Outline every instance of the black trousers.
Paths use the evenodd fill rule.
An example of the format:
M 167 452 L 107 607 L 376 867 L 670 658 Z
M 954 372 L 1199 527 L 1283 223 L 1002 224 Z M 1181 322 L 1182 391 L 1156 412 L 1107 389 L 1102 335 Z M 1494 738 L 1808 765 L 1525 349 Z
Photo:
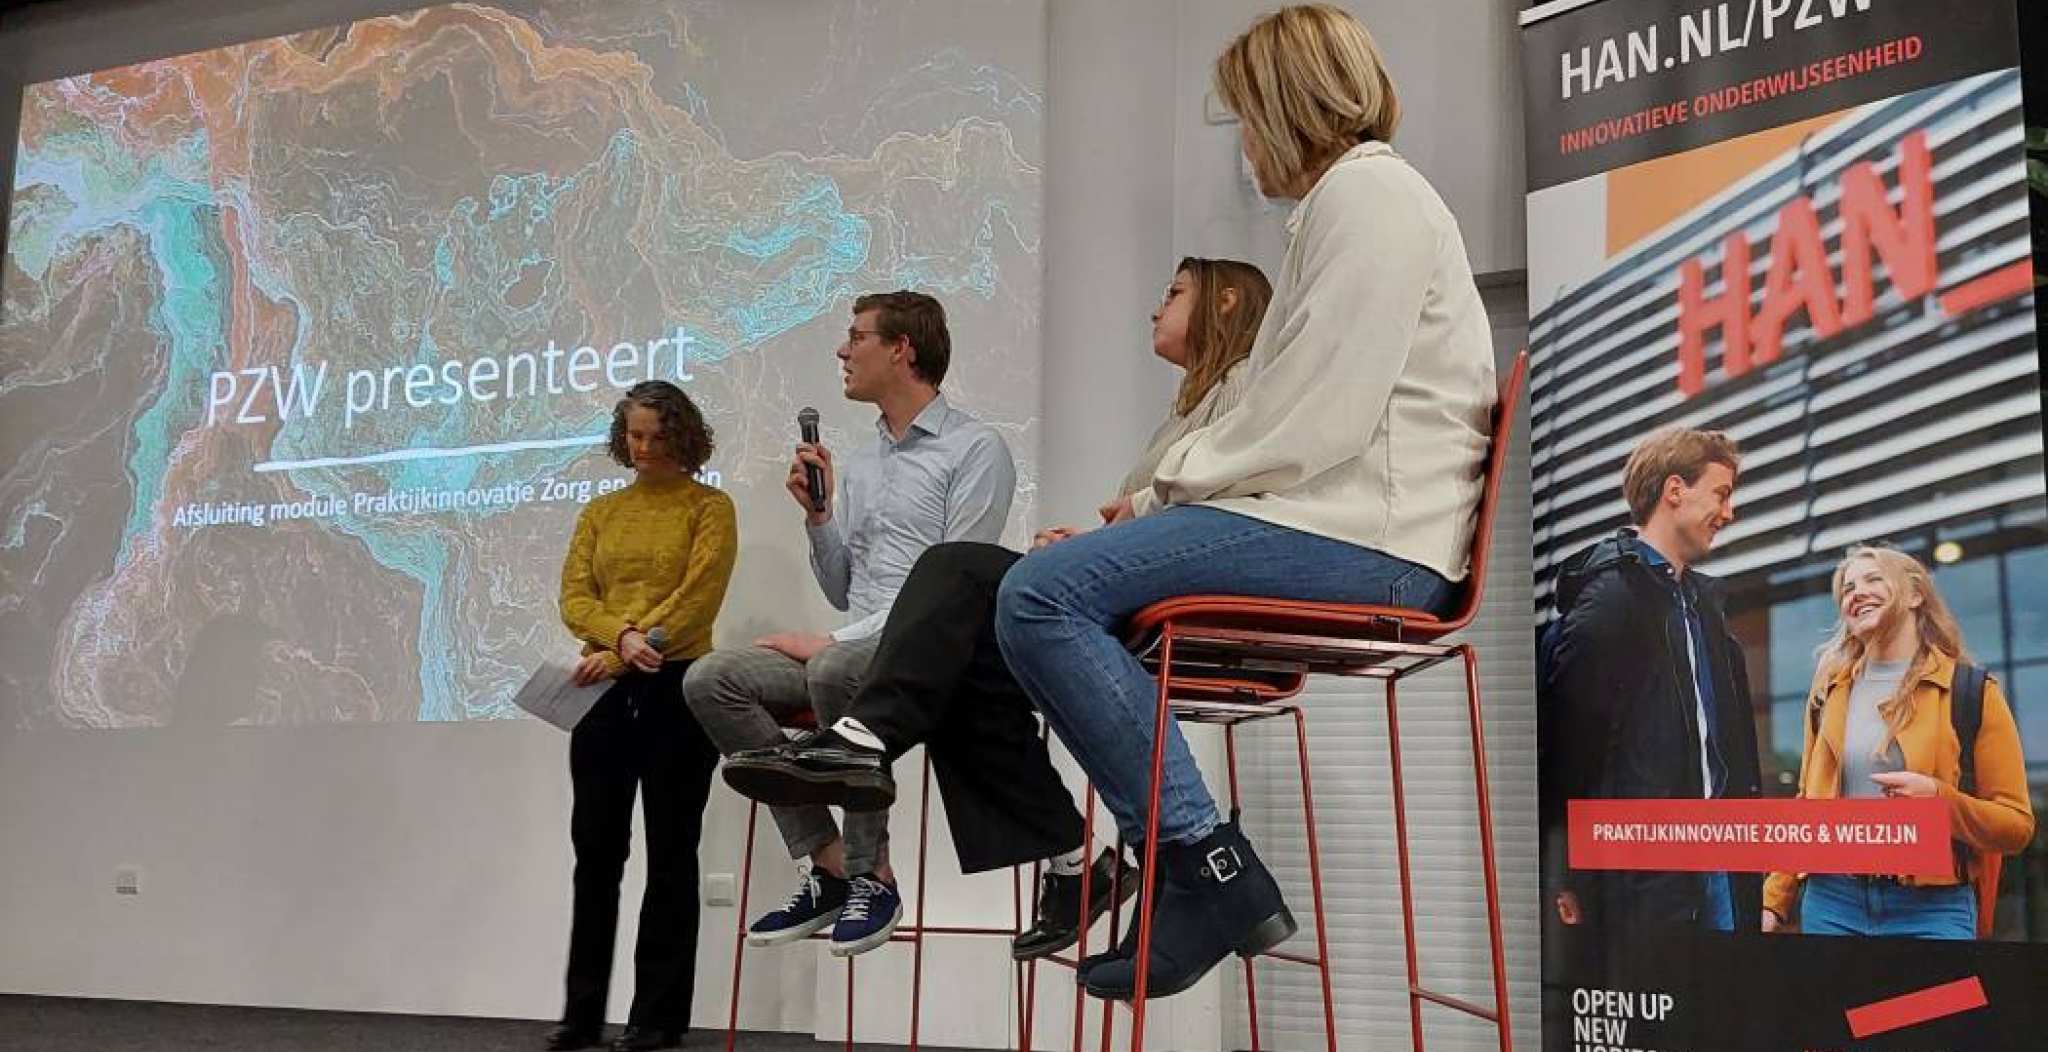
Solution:
M 632 810 L 637 789 L 640 793 L 646 834 L 647 876 L 635 954 L 635 994 L 628 1018 L 631 1024 L 669 1030 L 689 1029 L 699 922 L 698 858 L 703 812 L 718 754 L 684 702 L 680 686 L 688 661 L 670 661 L 657 673 L 627 672 L 604 694 L 570 736 L 570 765 L 573 794 L 571 837 L 575 858 L 574 897 L 563 1022 L 594 1027 L 603 1023 L 615 943 L 620 885 L 629 851 Z
M 917 561 L 893 604 L 877 650 L 848 713 L 887 744 L 892 759 L 918 744 L 925 745 L 934 767 L 962 870 L 972 873 L 1049 858 L 1082 846 L 1083 821 L 1069 790 L 1053 767 L 1033 706 L 1005 664 L 993 631 L 996 588 L 1019 554 L 994 545 L 957 542 L 932 546 Z

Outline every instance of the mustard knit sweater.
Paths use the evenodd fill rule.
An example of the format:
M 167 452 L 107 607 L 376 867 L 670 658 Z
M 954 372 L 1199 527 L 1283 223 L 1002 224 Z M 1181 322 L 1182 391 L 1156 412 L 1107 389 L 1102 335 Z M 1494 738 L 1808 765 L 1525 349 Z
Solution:
M 711 650 L 712 627 L 727 589 L 737 553 L 736 513 L 727 494 L 686 477 L 657 483 L 642 480 L 593 500 L 581 512 L 561 571 L 560 610 L 565 625 L 584 645 L 584 653 L 605 653 L 609 675 L 616 677 L 625 667 L 616 652 L 620 635 L 632 627 L 648 633 L 657 627 L 667 630 L 664 657 L 691 659 Z

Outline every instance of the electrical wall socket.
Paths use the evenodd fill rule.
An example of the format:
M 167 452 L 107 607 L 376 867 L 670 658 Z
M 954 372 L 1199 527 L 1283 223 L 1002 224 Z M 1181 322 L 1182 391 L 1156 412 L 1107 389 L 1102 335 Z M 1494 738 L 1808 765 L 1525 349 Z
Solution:
M 705 904 L 713 906 L 732 906 L 736 900 L 736 877 L 730 873 L 713 873 L 706 875 L 704 883 L 704 892 Z
M 113 890 L 115 894 L 125 896 L 139 895 L 142 876 L 140 868 L 133 865 L 120 865 L 115 868 L 113 876 Z
M 1237 117 L 1213 90 L 1204 95 L 1204 122 L 1211 125 L 1223 125 L 1239 123 Z

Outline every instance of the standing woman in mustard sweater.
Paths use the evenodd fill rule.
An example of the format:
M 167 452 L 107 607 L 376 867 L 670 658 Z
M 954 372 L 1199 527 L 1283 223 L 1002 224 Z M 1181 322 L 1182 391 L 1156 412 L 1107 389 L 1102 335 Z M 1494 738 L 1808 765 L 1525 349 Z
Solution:
M 734 566 L 737 544 L 735 510 L 729 496 L 692 478 L 713 450 L 713 435 L 695 404 L 674 384 L 654 380 L 633 386 L 614 409 L 609 455 L 635 472 L 633 484 L 590 501 L 580 516 L 561 573 L 560 607 L 564 623 L 584 647 L 574 678 L 579 684 L 613 683 L 571 734 L 570 761 L 573 796 L 574 901 L 563 1016 L 547 1045 L 551 1050 L 592 1047 L 600 1041 L 613 954 L 620 882 L 628 852 L 635 788 L 642 793 L 648 872 L 635 955 L 635 994 L 626 1029 L 611 1047 L 622 1050 L 676 1047 L 689 1028 L 698 927 L 698 848 L 703 810 L 719 755 L 684 703 L 680 684 L 691 661 L 711 650 L 711 632 Z M 659 628 L 664 645 L 657 649 L 650 638 Z

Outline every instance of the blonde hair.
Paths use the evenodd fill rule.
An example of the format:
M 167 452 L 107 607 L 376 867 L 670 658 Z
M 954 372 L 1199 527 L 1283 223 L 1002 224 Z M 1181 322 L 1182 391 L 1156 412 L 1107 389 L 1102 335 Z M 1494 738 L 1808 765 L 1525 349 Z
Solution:
M 1396 91 L 1378 47 L 1367 29 L 1351 15 L 1331 4 L 1290 6 L 1259 18 L 1221 53 L 1214 66 L 1214 83 L 1219 96 L 1250 132 L 1250 160 L 1271 188 L 1306 191 L 1301 184 L 1348 149 L 1368 140 L 1391 142 L 1401 116 Z
M 1633 524 L 1644 527 L 1661 500 L 1666 479 L 1676 475 L 1688 486 L 1696 485 L 1709 464 L 1722 464 L 1739 477 L 1740 451 L 1737 441 L 1721 432 L 1677 427 L 1671 427 L 1653 433 L 1637 445 L 1623 467 L 1622 488 Z
M 1187 364 L 1174 407 L 1175 416 L 1185 416 L 1194 411 L 1206 395 L 1235 366 L 1249 354 L 1272 295 L 1270 283 L 1258 266 L 1234 260 L 1187 257 L 1180 262 L 1176 272 L 1189 275 L 1192 308 L 1187 338 Z M 1225 288 L 1237 291 L 1235 306 L 1226 311 L 1221 293 Z
M 1850 548 L 1832 575 L 1832 595 L 1839 609 L 1850 565 L 1860 559 L 1872 560 L 1891 589 L 1891 603 L 1913 617 L 1919 644 L 1905 674 L 1891 696 L 1881 701 L 1877 709 L 1886 726 L 1886 735 L 1874 754 L 1881 757 L 1915 716 L 1914 695 L 1918 672 L 1937 652 L 1959 663 L 1970 660 L 1958 621 L 1936 588 L 1928 570 L 1918 559 L 1894 548 L 1878 545 L 1858 545 Z M 1846 618 L 1839 618 L 1833 633 L 1817 652 L 1820 680 L 1827 681 L 1842 673 L 1860 674 L 1869 658 L 1867 645 L 1854 635 Z M 1916 594 L 1922 601 L 1917 610 L 1909 610 L 1905 605 Z

